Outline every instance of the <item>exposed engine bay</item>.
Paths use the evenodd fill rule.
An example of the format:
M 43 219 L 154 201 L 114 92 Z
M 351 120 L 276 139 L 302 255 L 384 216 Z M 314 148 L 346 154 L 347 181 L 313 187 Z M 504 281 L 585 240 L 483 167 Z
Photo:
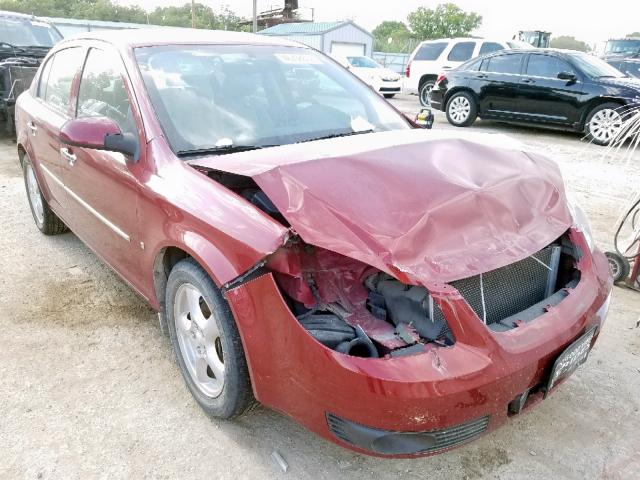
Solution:
M 267 257 L 264 267 L 273 274 L 292 312 L 304 328 L 318 341 L 327 347 L 348 355 L 373 358 L 408 355 L 424 351 L 427 344 L 442 347 L 454 345 L 455 338 L 438 304 L 425 286 L 405 284 L 387 273 L 359 261 L 329 250 L 305 243 L 298 235 L 292 235 L 285 245 Z M 460 293 L 482 322 L 495 332 L 502 332 L 524 325 L 545 313 L 549 307 L 559 304 L 579 282 L 580 274 L 577 265 L 580 254 L 570 241 L 568 232 L 554 242 L 533 255 L 501 268 L 447 283 Z M 248 177 L 207 170 L 208 175 L 237 193 L 258 208 L 285 226 L 290 225 L 263 191 Z

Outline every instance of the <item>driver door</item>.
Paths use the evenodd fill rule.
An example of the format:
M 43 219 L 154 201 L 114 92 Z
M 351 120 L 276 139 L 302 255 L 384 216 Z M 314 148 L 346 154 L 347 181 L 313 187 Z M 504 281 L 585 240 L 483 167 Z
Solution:
M 138 272 L 140 245 L 138 233 L 137 210 L 139 183 L 136 175 L 139 165 L 131 162 L 123 154 L 60 144 L 60 151 L 63 161 L 63 177 L 69 196 L 68 205 L 74 232 L 101 257 L 127 279 L 135 281 Z M 125 84 L 125 69 L 119 56 L 110 50 L 92 47 L 88 51 L 81 77 L 77 95 L 76 117 L 105 116 L 114 120 L 123 132 L 130 132 L 139 137 L 138 130 Z

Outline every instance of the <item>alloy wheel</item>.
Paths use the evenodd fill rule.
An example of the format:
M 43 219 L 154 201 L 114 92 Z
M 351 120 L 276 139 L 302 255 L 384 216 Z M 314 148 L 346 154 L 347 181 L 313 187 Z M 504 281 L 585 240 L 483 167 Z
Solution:
M 589 122 L 589 130 L 593 138 L 598 141 L 604 143 L 608 143 L 617 137 L 621 130 L 623 121 L 621 115 L 614 109 L 605 108 L 596 112 Z
M 42 198 L 37 181 L 33 168 L 31 164 L 26 164 L 27 180 L 27 187 L 29 198 L 34 214 L 39 225 L 44 224 L 44 207 Z
M 175 295 L 174 310 L 175 328 L 182 358 L 187 369 L 194 383 L 203 394 L 213 398 L 218 397 L 223 391 L 225 376 L 224 356 L 219 328 L 212 311 L 198 288 L 188 283 L 183 283 L 178 289 Z
M 452 100 L 449 106 L 449 115 L 452 120 L 457 124 L 461 124 L 465 122 L 468 118 L 470 114 L 471 110 L 471 105 L 469 101 L 466 97 L 462 96 L 458 96 Z
M 430 105 L 429 94 L 430 92 L 433 88 L 433 83 L 427 83 L 421 88 L 420 93 L 420 101 L 423 106 L 428 106 Z

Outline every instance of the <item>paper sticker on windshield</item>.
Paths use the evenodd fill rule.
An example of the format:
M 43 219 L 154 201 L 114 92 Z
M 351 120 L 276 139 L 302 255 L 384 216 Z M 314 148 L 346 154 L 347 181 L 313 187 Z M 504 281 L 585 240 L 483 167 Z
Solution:
M 315 64 L 322 64 L 319 58 L 313 55 L 307 54 L 298 54 L 282 53 L 274 55 L 283 63 L 288 64 L 302 65 Z

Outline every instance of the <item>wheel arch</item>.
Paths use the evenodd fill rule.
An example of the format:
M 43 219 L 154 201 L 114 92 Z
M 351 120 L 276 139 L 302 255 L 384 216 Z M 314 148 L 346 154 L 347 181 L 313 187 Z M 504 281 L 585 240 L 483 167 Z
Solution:
M 470 87 L 466 86 L 457 86 L 447 91 L 444 97 L 443 102 L 443 111 L 446 112 L 446 108 L 449 101 L 452 96 L 457 93 L 464 92 L 470 94 L 473 98 L 476 103 L 476 106 L 478 110 L 478 114 L 480 113 L 479 106 L 479 99 L 476 93 Z
M 615 97 L 600 96 L 592 99 L 587 104 L 581 116 L 579 126 L 580 130 L 584 130 L 587 118 L 594 109 L 600 105 L 608 103 L 614 103 L 619 105 L 622 107 L 627 104 L 619 98 Z
M 24 157 L 27 153 L 26 150 L 22 144 L 23 143 L 18 143 L 17 146 L 17 151 L 20 164 L 21 167 L 23 167 L 24 161 Z
M 166 326 L 166 288 L 169 275 L 173 267 L 180 261 L 186 258 L 191 258 L 206 271 L 217 287 L 220 287 L 244 273 L 234 266 L 230 260 L 213 244 L 198 234 L 185 232 L 181 237 L 185 241 L 168 241 L 157 246 L 154 250 L 151 273 L 153 290 L 150 300 L 151 306 L 158 310 L 160 318 L 160 324 L 164 333 L 167 333 Z
M 423 74 L 420 78 L 419 82 L 418 83 L 418 90 L 419 92 L 424 83 L 430 80 L 436 81 L 438 76 L 439 75 L 433 74 Z

